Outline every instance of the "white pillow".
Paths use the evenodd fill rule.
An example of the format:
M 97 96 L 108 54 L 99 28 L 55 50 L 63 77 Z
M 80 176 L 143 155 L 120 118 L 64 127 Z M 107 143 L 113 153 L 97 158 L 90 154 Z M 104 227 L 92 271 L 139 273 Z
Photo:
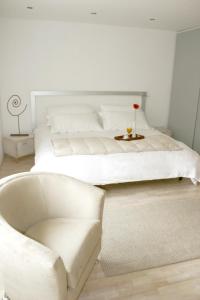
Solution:
M 90 113 L 94 112 L 94 108 L 91 106 L 87 104 L 81 104 L 75 103 L 77 104 L 68 104 L 57 106 L 48 107 L 47 112 L 47 116 L 49 116 L 49 117 L 53 115 L 67 113 L 79 113 L 77 114 L 86 113 Z
M 47 125 L 50 126 L 51 126 L 50 118 L 53 116 L 58 115 L 65 113 L 82 114 L 88 113 L 92 113 L 94 112 L 94 108 L 91 106 L 87 104 L 81 104 L 75 103 L 77 104 L 68 104 L 57 106 L 48 107 L 47 110 L 47 117 L 46 115 L 47 121 Z
M 135 112 L 133 111 L 102 111 L 100 114 L 102 118 L 103 126 L 105 130 L 119 130 L 117 129 L 123 130 L 129 127 L 135 128 Z M 141 110 L 137 110 L 136 113 L 136 123 L 137 129 L 148 129 L 150 128 L 145 118 L 144 112 Z
M 70 114 L 64 113 L 66 114 L 60 114 L 54 115 L 49 119 L 52 133 L 62 133 L 69 132 L 98 131 L 102 130 L 98 117 L 96 113 L 78 113 Z

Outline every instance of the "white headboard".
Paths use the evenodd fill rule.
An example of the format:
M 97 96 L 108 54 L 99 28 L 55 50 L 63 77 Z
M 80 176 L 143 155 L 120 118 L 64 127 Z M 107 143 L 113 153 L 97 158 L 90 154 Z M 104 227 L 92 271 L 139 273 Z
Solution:
M 136 103 L 140 104 L 143 110 L 145 111 L 145 105 L 147 93 L 143 91 L 31 91 L 31 102 L 32 124 L 33 130 L 36 126 L 45 122 L 47 109 L 48 107 L 73 103 L 82 103 L 89 104 L 94 107 L 98 111 L 101 104 L 129 104 Z

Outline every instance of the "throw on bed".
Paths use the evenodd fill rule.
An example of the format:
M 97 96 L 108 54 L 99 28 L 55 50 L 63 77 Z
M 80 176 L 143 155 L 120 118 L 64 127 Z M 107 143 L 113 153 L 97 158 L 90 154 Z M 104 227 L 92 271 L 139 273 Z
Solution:
M 182 149 L 173 139 L 165 135 L 152 135 L 154 136 L 149 136 L 142 140 L 124 141 L 118 141 L 113 138 L 102 137 L 80 138 L 53 138 L 52 142 L 54 150 L 56 156 L 77 155 L 94 155 L 122 153 L 135 152 L 163 151 L 177 151 Z

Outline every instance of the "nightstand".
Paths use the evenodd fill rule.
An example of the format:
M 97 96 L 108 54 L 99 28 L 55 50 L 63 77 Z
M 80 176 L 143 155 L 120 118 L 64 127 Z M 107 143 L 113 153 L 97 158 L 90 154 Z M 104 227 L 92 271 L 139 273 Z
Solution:
M 34 153 L 34 140 L 33 135 L 28 135 L 30 136 L 15 137 L 11 136 L 3 137 L 3 145 L 4 153 L 16 159 L 17 159 L 24 156 L 30 155 Z
M 156 129 L 164 134 L 169 135 L 167 136 L 172 136 L 172 134 L 171 130 L 165 127 L 155 127 L 155 129 Z

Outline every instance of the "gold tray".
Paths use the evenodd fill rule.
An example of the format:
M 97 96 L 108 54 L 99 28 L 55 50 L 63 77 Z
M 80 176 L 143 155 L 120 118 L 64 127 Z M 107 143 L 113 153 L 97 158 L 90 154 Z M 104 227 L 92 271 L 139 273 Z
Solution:
M 146 138 L 142 135 L 136 134 L 137 135 L 133 137 L 132 135 L 129 135 L 129 137 L 125 137 L 124 139 L 124 135 L 116 136 L 115 135 L 114 139 L 117 140 L 121 141 L 119 140 L 124 141 L 130 141 L 143 139 Z

